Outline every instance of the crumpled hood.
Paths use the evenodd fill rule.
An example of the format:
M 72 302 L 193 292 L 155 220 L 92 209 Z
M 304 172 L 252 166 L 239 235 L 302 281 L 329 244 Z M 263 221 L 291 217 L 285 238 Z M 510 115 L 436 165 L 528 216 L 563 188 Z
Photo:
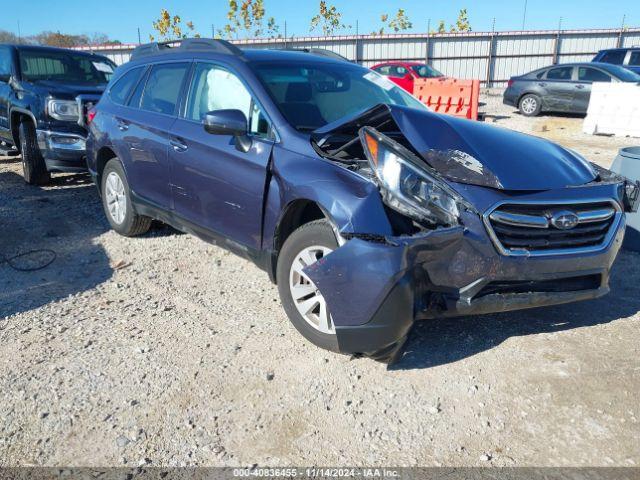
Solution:
M 375 128 L 379 125 L 384 125 L 383 133 L 397 129 L 420 156 L 444 177 L 451 181 L 506 190 L 548 190 L 587 184 L 598 176 L 589 163 L 578 155 L 554 143 L 532 136 L 470 120 L 459 119 L 451 116 L 399 106 L 379 105 L 358 115 L 332 123 L 316 131 L 315 135 L 346 128 L 353 130 L 369 125 Z M 390 129 L 389 123 L 396 123 Z

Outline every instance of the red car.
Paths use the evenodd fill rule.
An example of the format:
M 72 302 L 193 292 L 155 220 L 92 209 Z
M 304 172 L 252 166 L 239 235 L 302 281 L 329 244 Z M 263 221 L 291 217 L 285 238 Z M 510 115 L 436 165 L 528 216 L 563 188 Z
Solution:
M 425 63 L 398 61 L 396 62 L 388 62 L 375 65 L 371 69 L 382 75 L 387 77 L 395 83 L 410 93 L 414 92 L 414 82 L 416 78 L 444 78 L 443 74 Z

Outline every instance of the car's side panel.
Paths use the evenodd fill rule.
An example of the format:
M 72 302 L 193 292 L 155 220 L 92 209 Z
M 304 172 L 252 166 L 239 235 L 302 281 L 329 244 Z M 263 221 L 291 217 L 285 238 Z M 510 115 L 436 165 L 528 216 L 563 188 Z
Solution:
M 377 187 L 374 183 L 330 161 L 315 157 L 308 157 L 285 149 L 276 144 L 273 151 L 272 174 L 265 203 L 264 232 L 263 249 L 271 251 L 274 247 L 275 233 L 289 205 L 293 202 L 300 199 L 313 201 L 321 208 L 338 231 L 345 234 L 352 233 L 379 235 L 391 235 L 393 231 L 389 221 Z

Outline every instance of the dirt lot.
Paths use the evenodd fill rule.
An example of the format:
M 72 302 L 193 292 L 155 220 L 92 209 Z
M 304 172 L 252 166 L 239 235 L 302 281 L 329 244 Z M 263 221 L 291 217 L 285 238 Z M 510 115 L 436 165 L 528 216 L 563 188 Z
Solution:
M 57 256 L 51 266 L 34 273 L 20 273 L 0 265 L 0 465 L 108 466 L 113 465 L 328 465 L 332 464 L 534 466 L 545 465 L 640 466 L 640 315 L 640 254 L 623 253 L 613 273 L 612 294 L 598 301 L 533 311 L 419 323 L 414 329 L 401 362 L 391 369 L 369 360 L 354 360 L 322 351 L 306 343 L 285 318 L 275 288 L 258 268 L 220 249 L 160 225 L 143 238 L 125 239 L 109 230 L 93 186 L 84 176 L 56 176 L 53 186 L 38 188 L 24 186 L 18 160 L 0 157 L 0 253 L 10 255 L 36 248 L 52 249 Z M 489 122 L 557 140 L 607 167 L 621 145 L 640 144 L 640 140 L 593 137 L 580 134 L 581 118 L 564 117 L 523 118 L 501 105 L 500 97 L 485 97 Z

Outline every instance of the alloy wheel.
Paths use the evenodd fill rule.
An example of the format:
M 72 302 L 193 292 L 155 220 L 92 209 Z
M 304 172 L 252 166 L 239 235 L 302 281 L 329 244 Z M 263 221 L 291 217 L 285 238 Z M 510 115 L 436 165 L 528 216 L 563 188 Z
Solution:
M 119 175 L 115 172 L 110 172 L 107 177 L 105 184 L 105 197 L 109 214 L 112 220 L 118 225 L 122 224 L 125 218 L 127 210 L 127 202 L 124 184 Z
M 534 113 L 537 108 L 537 102 L 534 98 L 530 97 L 528 97 L 522 101 L 522 103 L 521 107 L 524 113 L 529 114 L 530 114 Z
M 322 333 L 333 335 L 335 334 L 335 328 L 325 300 L 315 285 L 303 271 L 304 268 L 316 262 L 333 251 L 332 249 L 322 246 L 312 246 L 304 249 L 296 256 L 291 266 L 289 278 L 289 286 L 294 304 L 299 313 L 310 326 Z

